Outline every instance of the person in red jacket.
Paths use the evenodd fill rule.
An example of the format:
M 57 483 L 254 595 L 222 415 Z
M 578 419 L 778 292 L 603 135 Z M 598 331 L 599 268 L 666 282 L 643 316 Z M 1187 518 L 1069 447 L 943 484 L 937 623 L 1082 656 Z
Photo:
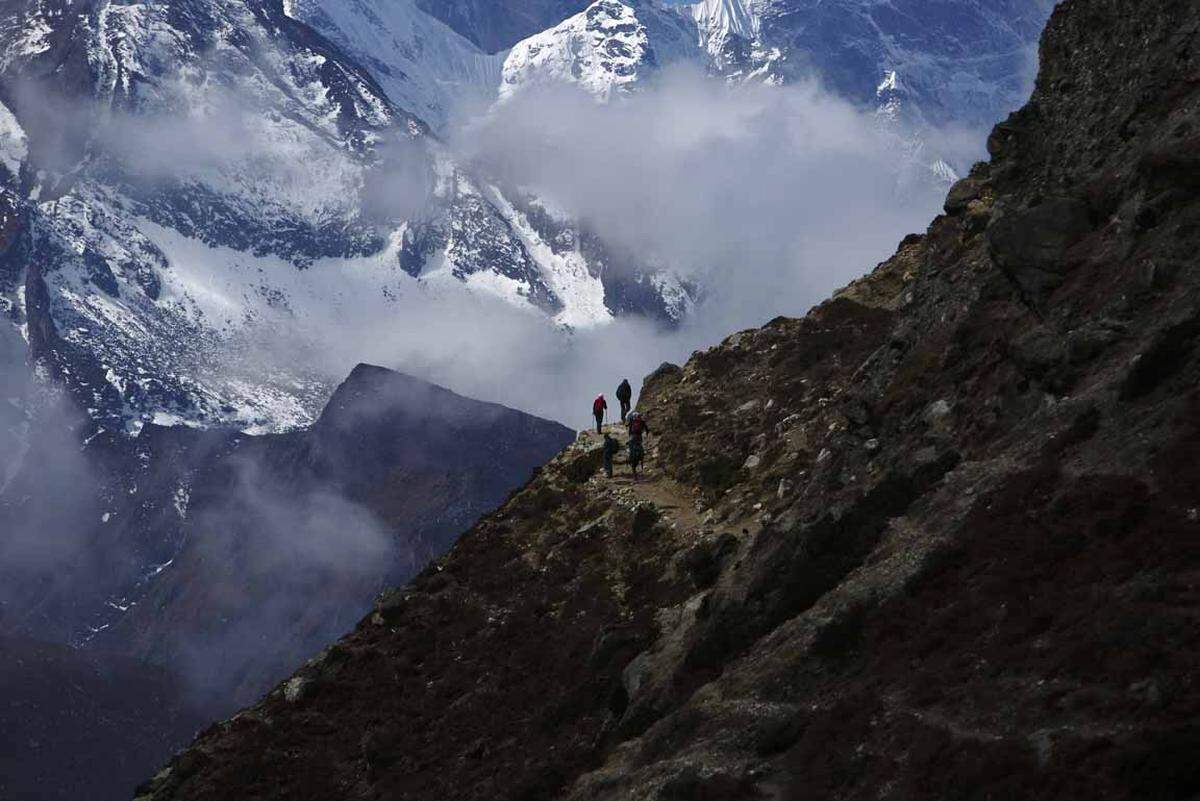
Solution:
M 602 433 L 602 425 L 607 408 L 607 404 L 603 394 L 599 394 L 593 402 L 593 414 L 596 421 L 597 433 Z

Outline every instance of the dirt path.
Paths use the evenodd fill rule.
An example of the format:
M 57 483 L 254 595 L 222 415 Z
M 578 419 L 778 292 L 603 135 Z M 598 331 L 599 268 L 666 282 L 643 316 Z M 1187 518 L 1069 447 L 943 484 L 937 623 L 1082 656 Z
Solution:
M 646 440 L 646 456 L 636 481 L 632 477 L 628 462 L 628 436 L 623 424 L 604 425 L 604 432 L 621 442 L 621 448 L 614 461 L 614 476 L 610 479 L 601 471 L 589 481 L 589 485 L 612 497 L 614 501 L 628 507 L 634 507 L 641 503 L 652 503 L 667 519 L 672 529 L 682 536 L 698 536 L 703 524 L 690 489 L 665 476 L 658 463 L 656 442 L 651 434 Z M 602 443 L 602 437 L 593 430 L 586 432 L 586 442 L 597 447 Z

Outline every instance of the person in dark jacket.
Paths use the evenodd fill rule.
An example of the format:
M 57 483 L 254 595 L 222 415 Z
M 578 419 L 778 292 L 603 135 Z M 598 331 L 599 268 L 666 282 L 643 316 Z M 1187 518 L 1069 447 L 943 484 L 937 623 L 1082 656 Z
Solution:
M 629 432 L 629 441 L 628 446 L 629 460 L 634 480 L 638 478 L 638 469 L 644 456 L 644 450 L 643 439 L 644 435 L 650 433 L 650 429 L 640 413 L 635 412 L 630 416 L 628 428 Z
M 593 405 L 593 415 L 596 421 L 596 425 L 597 433 L 602 433 L 602 427 L 605 414 L 607 407 L 607 403 L 602 393 L 595 398 Z
M 631 407 L 632 390 L 628 379 L 623 379 L 616 391 L 616 396 L 620 404 L 620 421 L 624 423 Z
M 620 447 L 620 443 L 608 433 L 604 434 L 603 457 L 603 462 L 607 477 L 612 479 L 614 470 L 614 458 Z

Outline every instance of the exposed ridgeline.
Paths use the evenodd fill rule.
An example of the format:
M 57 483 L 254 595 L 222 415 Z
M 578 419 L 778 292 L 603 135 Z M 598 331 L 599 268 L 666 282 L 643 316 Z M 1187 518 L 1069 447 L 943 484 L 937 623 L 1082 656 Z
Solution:
M 1200 570 L 1200 274 L 1200 7 L 1190 0 L 1063 2 L 1044 36 L 1040 79 L 1033 100 L 990 137 L 992 159 L 951 191 L 946 214 L 873 272 L 800 320 L 779 319 L 650 376 L 639 405 L 654 429 L 646 483 L 606 482 L 590 436 L 570 448 L 405 589 L 382 595 L 375 613 L 250 710 L 211 728 L 139 792 L 143 799 L 491 799 L 1013 798 L 1185 798 L 1199 792 L 1200 634 L 1196 585 Z

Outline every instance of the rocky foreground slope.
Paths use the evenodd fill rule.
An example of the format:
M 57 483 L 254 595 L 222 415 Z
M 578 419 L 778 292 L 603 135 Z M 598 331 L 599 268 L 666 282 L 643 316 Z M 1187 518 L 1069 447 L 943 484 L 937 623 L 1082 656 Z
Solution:
M 944 215 L 871 274 L 799 320 L 779 319 L 649 376 L 639 405 L 656 431 L 645 482 L 602 478 L 594 439 L 585 435 L 406 588 L 382 595 L 373 614 L 252 708 L 209 729 L 138 793 L 141 799 L 495 799 L 1012 798 L 1183 799 L 1199 794 L 1200 542 L 1200 275 L 1200 8 L 1188 0 L 1069 0 L 1058 7 L 1044 36 L 1039 84 L 1029 105 L 994 130 L 990 159 L 951 191 Z

